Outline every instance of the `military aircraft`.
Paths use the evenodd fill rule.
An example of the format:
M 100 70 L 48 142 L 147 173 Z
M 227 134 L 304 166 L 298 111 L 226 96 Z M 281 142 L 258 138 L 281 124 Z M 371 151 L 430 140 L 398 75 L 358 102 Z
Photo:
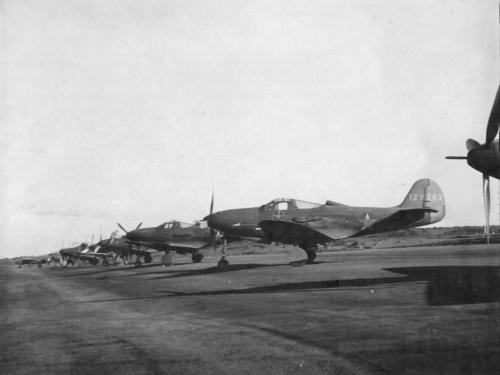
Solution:
M 96 250 L 92 251 L 86 243 L 81 243 L 80 245 L 75 247 L 69 248 L 64 248 L 59 251 L 61 257 L 61 261 L 63 265 L 71 264 L 74 265 L 77 260 L 81 260 L 86 261 L 93 265 L 97 265 L 101 259 L 103 265 L 109 265 L 108 255 L 104 253 L 101 253 Z
M 110 255 L 115 259 L 119 257 L 127 264 L 135 254 L 136 258 L 134 264 L 137 267 L 142 266 L 141 256 L 144 258 L 144 263 L 151 263 L 153 259 L 152 254 L 157 252 L 158 250 L 153 249 L 136 244 L 129 241 L 126 236 L 118 237 L 118 230 L 112 232 L 108 239 L 100 240 L 94 247 L 94 253 L 104 253 Z M 119 224 L 120 228 L 126 232 L 124 233 L 129 233 L 123 227 Z M 143 224 L 140 223 L 133 232 L 140 229 L 138 228 Z
M 312 203 L 294 199 L 282 198 L 273 200 L 259 207 L 236 209 L 222 211 L 211 214 L 204 218 L 210 227 L 223 233 L 225 237 L 230 236 L 262 239 L 269 243 L 274 242 L 285 244 L 298 245 L 307 253 L 307 263 L 313 263 L 315 258 L 318 244 L 325 244 L 336 240 L 431 224 L 441 221 L 445 215 L 445 203 L 443 193 L 435 181 L 426 178 L 416 181 L 401 204 L 390 208 L 362 207 L 354 207 L 328 200 L 324 204 Z M 218 264 L 219 268 L 226 268 L 228 264 L 224 254 Z
M 489 243 L 490 196 L 489 176 L 500 179 L 500 158 L 499 141 L 494 141 L 499 130 L 500 124 L 500 86 L 498 87 L 489 117 L 486 130 L 486 136 L 485 143 L 481 144 L 473 139 L 466 140 L 466 147 L 468 151 L 467 156 L 446 156 L 446 159 L 462 159 L 467 160 L 468 165 L 475 169 L 483 174 L 483 199 L 485 215 L 487 242 Z
M 184 223 L 176 220 L 166 222 L 154 227 L 143 228 L 139 229 L 139 225 L 134 231 L 127 231 L 121 224 L 116 223 L 125 233 L 125 238 L 128 243 L 132 245 L 142 246 L 143 248 L 152 249 L 166 252 L 162 258 L 161 263 L 166 266 L 173 265 L 173 258 L 170 253 L 174 251 L 179 254 L 191 254 L 192 262 L 199 263 L 203 259 L 203 255 L 200 250 L 212 245 L 213 239 L 210 228 L 199 222 L 192 224 Z
M 19 268 L 22 268 L 23 265 L 26 265 L 31 268 L 32 265 L 37 265 L 39 269 L 40 268 L 41 268 L 43 264 L 47 263 L 47 259 L 38 259 L 34 257 L 21 257 L 15 261 Z

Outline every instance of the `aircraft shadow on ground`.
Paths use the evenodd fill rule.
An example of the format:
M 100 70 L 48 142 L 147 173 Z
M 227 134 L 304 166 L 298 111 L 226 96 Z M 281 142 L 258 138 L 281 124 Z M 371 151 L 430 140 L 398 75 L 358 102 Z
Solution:
M 221 269 L 216 266 L 197 270 L 177 271 L 174 268 L 170 271 L 165 271 L 161 273 L 172 273 L 170 274 L 149 279 L 151 280 L 169 278 L 175 278 L 184 277 L 205 275 L 238 271 L 245 270 L 262 268 L 271 267 L 282 267 L 284 266 L 289 267 L 289 264 L 263 264 L 252 263 L 248 264 L 230 264 L 225 269 Z M 143 275 L 146 273 L 138 274 L 139 275 Z
M 392 276 L 373 278 L 315 281 L 269 285 L 244 289 L 230 290 L 221 290 L 187 293 L 172 291 L 157 291 L 166 294 L 170 297 L 216 295 L 273 293 L 290 292 L 299 292 L 307 290 L 317 290 L 339 288 L 359 287 L 410 282 L 427 282 L 426 291 L 426 300 L 429 305 L 448 305 L 482 303 L 500 301 L 500 268 L 491 266 L 432 266 L 430 267 L 416 267 L 386 268 L 385 270 L 406 276 Z
M 389 271 L 407 275 L 409 281 L 418 281 L 423 280 L 427 281 L 426 292 L 426 296 L 428 304 L 433 305 L 444 305 L 465 304 L 482 303 L 500 301 L 500 268 L 492 266 L 432 266 L 428 267 L 414 267 L 392 268 L 385 269 Z
M 122 265 L 112 266 L 100 266 L 101 268 L 97 269 L 93 266 L 83 266 L 57 267 L 52 270 L 56 272 L 59 272 L 61 276 L 74 277 L 89 275 L 119 271 L 136 270 L 143 268 L 159 267 L 162 265 L 158 263 L 152 263 L 148 264 L 144 264 L 139 268 L 132 265 L 128 265 L 120 266 Z M 86 271 L 86 267 L 92 269 L 88 272 L 76 272 L 79 271 Z M 74 272 L 64 274 L 61 272 L 69 272 L 72 271 Z

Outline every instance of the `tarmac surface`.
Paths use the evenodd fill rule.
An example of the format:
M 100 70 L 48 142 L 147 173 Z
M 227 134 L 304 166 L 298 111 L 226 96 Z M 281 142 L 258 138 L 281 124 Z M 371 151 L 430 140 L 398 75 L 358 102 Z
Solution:
M 99 374 L 113 372 L 117 374 L 490 374 L 500 374 L 500 259 L 498 245 L 474 245 L 363 250 L 319 253 L 316 264 L 295 267 L 288 264 L 297 254 L 269 254 L 229 256 L 230 268 L 222 272 L 216 269 L 217 257 L 206 257 L 201 264 L 193 264 L 181 257 L 182 264 L 166 268 L 152 264 L 139 269 L 130 266 L 102 267 L 67 267 L 19 268 L 7 263 L 0 263 L 0 374 Z

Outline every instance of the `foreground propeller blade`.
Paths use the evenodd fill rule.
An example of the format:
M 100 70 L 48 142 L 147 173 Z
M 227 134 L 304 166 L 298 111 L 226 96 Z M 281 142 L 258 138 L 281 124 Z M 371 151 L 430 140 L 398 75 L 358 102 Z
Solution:
M 142 222 L 141 221 L 135 229 L 136 230 L 137 230 L 142 226 Z
M 483 197 L 485 213 L 486 232 L 487 240 L 488 245 L 489 243 L 489 233 L 490 211 L 490 195 L 489 180 L 489 176 L 485 174 L 483 174 Z
M 123 230 L 127 235 L 128 231 L 125 229 L 124 228 L 120 223 L 117 223 L 118 227 Z
M 486 143 L 488 146 L 492 143 L 496 136 L 499 130 L 500 124 L 500 85 L 496 94 L 496 96 L 492 108 L 488 121 L 486 133 Z
M 214 202 L 214 191 L 212 191 L 212 194 L 210 208 L 210 212 L 209 210 L 210 216 L 213 212 Z
M 468 158 L 465 156 L 446 156 L 445 159 L 460 160 L 465 160 Z

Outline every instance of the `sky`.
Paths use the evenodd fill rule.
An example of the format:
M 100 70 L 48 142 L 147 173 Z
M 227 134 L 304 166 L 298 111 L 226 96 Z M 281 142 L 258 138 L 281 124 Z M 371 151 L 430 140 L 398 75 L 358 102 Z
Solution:
M 216 210 L 260 205 L 280 196 L 318 202 L 329 200 L 360 206 L 393 206 L 401 203 L 414 181 L 425 176 L 436 180 L 444 192 L 448 214 L 439 226 L 483 225 L 482 176 L 463 161 L 444 160 L 445 155 L 466 155 L 466 138 L 484 141 L 486 124 L 500 77 L 498 0 L 378 0 L 278 0 L 274 1 L 226 0 L 156 0 L 0 0 L 0 257 L 43 254 L 99 236 L 107 237 L 118 221 L 128 229 L 141 222 L 148 227 L 172 219 L 191 222 L 207 215 L 213 189 Z M 498 183 L 492 180 L 492 223 L 498 223 Z

